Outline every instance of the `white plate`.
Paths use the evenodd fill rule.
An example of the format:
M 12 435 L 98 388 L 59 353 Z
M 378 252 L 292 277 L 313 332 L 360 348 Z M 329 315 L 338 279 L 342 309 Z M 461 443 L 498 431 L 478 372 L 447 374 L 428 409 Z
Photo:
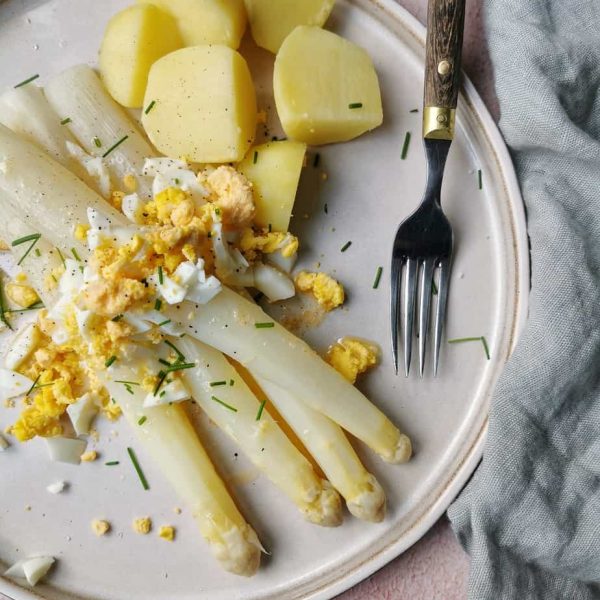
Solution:
M 390 249 L 396 225 L 419 202 L 424 182 L 424 158 L 419 141 L 420 115 L 409 111 L 421 105 L 424 29 L 392 0 L 339 0 L 328 26 L 368 49 L 380 75 L 386 117 L 384 126 L 352 143 L 320 149 L 321 167 L 306 166 L 294 227 L 304 242 L 303 263 L 312 267 L 317 260 L 346 284 L 349 300 L 346 308 L 332 313 L 320 327 L 307 332 L 308 340 L 321 350 L 340 335 L 354 334 L 378 341 L 384 350 L 383 364 L 361 383 L 370 397 L 413 436 L 416 454 L 409 466 L 386 466 L 362 448 L 358 448 L 389 494 L 389 514 L 383 525 L 371 525 L 348 517 L 341 528 L 326 530 L 304 522 L 287 500 L 254 470 L 219 433 L 202 421 L 200 427 L 223 473 L 228 474 L 241 508 L 271 552 L 257 576 L 249 581 L 220 572 L 186 512 L 177 517 L 171 509 L 179 503 L 140 448 L 137 453 L 153 488 L 144 493 L 123 452 L 131 441 L 124 423 L 105 426 L 98 446 L 102 456 L 97 463 L 74 467 L 48 462 L 41 440 L 0 453 L 0 562 L 9 563 L 28 554 L 49 553 L 60 561 L 36 593 L 46 599 L 83 598 L 122 600 L 201 600 L 330 598 L 368 575 L 413 544 L 440 516 L 477 465 L 485 433 L 489 398 L 525 316 L 528 286 L 528 255 L 523 208 L 509 156 L 492 121 L 469 81 L 460 100 L 458 135 L 450 156 L 443 192 L 445 208 L 453 224 L 457 240 L 447 328 L 448 338 L 486 335 L 493 357 L 487 362 L 481 344 L 445 345 L 438 379 L 394 377 L 389 355 L 388 286 Z M 0 89 L 39 73 L 43 78 L 80 61 L 94 61 L 106 19 L 127 2 L 120 0 L 12 0 L 0 3 Z M 156 524 L 171 523 L 178 527 L 177 541 L 171 545 L 154 536 L 136 536 L 129 527 L 133 516 L 151 515 Z M 90 520 L 105 517 L 113 523 L 113 534 L 99 540 L 90 532 Z M 19 600 L 35 596 L 0 578 L 0 590 Z M 71 482 L 67 494 L 50 496 L 44 487 L 59 478 Z M 266 53 L 252 51 L 252 64 L 266 70 L 272 59 Z M 268 85 L 259 87 L 259 104 L 274 113 Z M 406 161 L 399 159 L 406 130 L 414 134 Z M 371 289 L 377 266 L 386 267 L 379 290 Z M 0 408 L 0 427 L 11 422 L 15 412 Z M 104 467 L 104 460 L 121 459 L 119 467 Z M 483 191 L 478 190 L 477 168 L 483 171 Z M 354 243 L 344 254 L 339 251 L 348 239 Z

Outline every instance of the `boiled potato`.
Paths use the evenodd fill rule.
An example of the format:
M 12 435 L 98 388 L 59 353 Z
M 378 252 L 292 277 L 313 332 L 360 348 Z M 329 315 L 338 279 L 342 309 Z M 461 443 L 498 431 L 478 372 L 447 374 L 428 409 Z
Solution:
M 246 27 L 246 15 L 243 0 L 140 0 L 149 2 L 170 13 L 177 21 L 185 46 L 190 46 L 212 44 L 223 44 L 235 49 L 238 48 Z
M 154 62 L 163 56 L 184 46 L 175 20 L 168 14 L 150 4 L 138 4 L 121 11 L 111 18 L 106 28 L 100 50 L 99 61 L 101 75 L 107 89 L 113 98 L 120 104 L 127 107 L 142 107 L 143 100 L 150 68 Z
M 286 140 L 271 142 L 251 148 L 246 157 L 237 167 L 253 184 L 256 207 L 255 223 L 259 226 L 264 227 L 270 226 L 276 231 L 287 231 L 288 229 L 306 151 L 306 144 L 299 142 Z
M 293 30 L 297 25 L 306 25 L 323 26 L 333 8 L 335 0 L 268 0 L 244 0 L 253 39 L 260 46 L 274 53 L 278 51 L 283 41 Z
M 346 141 L 354 138 L 380 125 L 383 119 L 380 90 L 377 75 L 370 58 L 364 50 L 351 42 L 333 33 L 317 27 L 299 26 L 285 40 L 276 57 L 274 73 L 274 92 L 277 109 L 283 128 L 288 137 L 314 145 Z
M 159 151 L 168 156 L 177 157 L 184 156 L 193 162 L 212 163 L 236 162 L 242 159 L 253 142 L 257 119 L 256 96 L 248 66 L 239 53 L 226 46 L 215 45 L 185 48 L 172 53 L 157 61 L 150 70 L 144 105 L 149 106 L 154 102 L 152 109 L 142 114 L 142 123 L 151 141 Z

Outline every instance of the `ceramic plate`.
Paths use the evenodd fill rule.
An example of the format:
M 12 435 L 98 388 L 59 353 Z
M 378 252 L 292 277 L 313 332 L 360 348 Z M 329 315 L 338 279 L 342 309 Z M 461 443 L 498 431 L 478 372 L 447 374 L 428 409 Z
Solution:
M 102 460 L 77 467 L 49 462 L 40 440 L 0 453 L 0 563 L 8 564 L 21 557 L 43 552 L 59 558 L 46 583 L 30 592 L 0 578 L 0 590 L 13 598 L 143 600 L 328 599 L 365 577 L 408 548 L 439 518 L 474 469 L 481 454 L 490 396 L 525 317 L 528 286 L 528 257 L 524 213 L 509 156 L 493 123 L 471 84 L 466 81 L 458 113 L 458 136 L 452 148 L 443 189 L 444 206 L 455 230 L 456 248 L 447 327 L 447 338 L 485 336 L 490 346 L 490 361 L 479 343 L 444 345 L 439 376 L 433 380 L 429 369 L 424 379 L 395 377 L 389 351 L 389 257 L 396 226 L 420 201 L 426 168 L 419 138 L 421 114 L 411 110 L 421 107 L 425 30 L 392 0 L 339 0 L 327 26 L 367 49 L 380 75 L 386 124 L 352 143 L 320 148 L 320 165 L 314 167 L 312 154 L 305 168 L 292 228 L 303 241 L 301 266 L 333 272 L 345 285 L 349 296 L 345 308 L 331 313 L 320 326 L 309 329 L 303 335 L 320 351 L 341 335 L 356 335 L 377 341 L 384 351 L 382 364 L 360 383 L 366 394 L 413 437 L 415 457 L 407 466 L 387 466 L 357 443 L 360 454 L 382 483 L 388 495 L 389 514 L 383 524 L 373 525 L 348 517 L 340 528 L 324 529 L 304 522 L 293 506 L 246 462 L 217 430 L 199 416 L 198 428 L 243 511 L 269 551 L 257 576 L 247 581 L 220 571 L 185 509 L 179 517 L 172 511 L 178 502 L 140 447 L 138 454 L 152 488 L 144 493 L 124 451 L 132 441 L 124 423 L 104 424 L 97 447 Z M 46 77 L 78 62 L 94 63 L 104 27 L 111 14 L 128 4 L 121 0 L 6 0 L 0 3 L 0 88 L 7 88 L 39 72 L 42 86 Z M 273 57 L 245 40 L 243 49 L 257 77 L 259 105 L 270 113 L 268 136 L 278 132 L 269 83 Z M 173 544 L 131 532 L 131 519 L 150 514 L 156 524 L 176 524 L 178 538 Z M 96 517 L 112 521 L 113 533 L 103 538 L 94 537 L 89 524 Z M 44 487 L 59 478 L 70 482 L 67 494 L 49 495 Z M 0 427 L 15 419 L 14 410 L 0 408 Z M 406 132 L 413 134 L 405 161 L 400 158 Z M 385 267 L 380 287 L 372 289 L 377 267 Z M 104 467 L 105 460 L 121 460 L 119 467 Z M 339 251 L 349 240 L 353 243 L 346 252 Z

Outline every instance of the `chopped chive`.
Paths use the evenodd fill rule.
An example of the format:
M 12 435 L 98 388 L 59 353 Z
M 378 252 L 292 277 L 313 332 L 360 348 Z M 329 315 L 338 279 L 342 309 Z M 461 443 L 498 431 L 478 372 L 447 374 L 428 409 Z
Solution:
M 144 415 L 139 419 L 137 423 L 141 426 L 142 425 L 147 421 L 147 417 Z
M 432 280 L 432 291 L 433 295 L 438 295 L 438 289 L 435 280 Z
M 45 306 L 42 301 L 40 301 L 28 307 L 17 309 L 7 309 L 3 311 L 6 313 L 20 313 L 27 312 L 35 310 L 39 310 L 46 307 Z
M 178 364 L 171 365 L 166 369 L 167 373 L 175 372 L 181 370 L 191 369 L 196 367 L 196 363 L 176 363 Z
M 163 285 L 164 281 L 164 277 L 163 270 L 162 266 L 159 266 L 158 269 L 158 274 L 159 284 L 162 285 Z
M 37 384 L 31 389 L 39 389 L 53 386 L 56 382 L 54 381 L 49 383 L 43 384 Z
M 25 394 L 25 396 L 29 396 L 29 395 L 33 390 L 36 386 L 41 376 L 41 374 L 39 374 L 36 378 L 31 386 Z
M 254 151 L 253 160 L 253 164 L 256 164 L 258 159 L 258 151 Z
M 57 251 L 58 253 L 60 258 L 64 268 L 65 266 L 66 268 L 66 264 L 65 259 L 61 251 L 57 247 Z
M 343 247 L 342 245 L 341 252 L 345 252 L 352 244 L 352 241 L 348 241 Z
M 94 137 L 93 140 L 94 145 L 98 148 L 100 148 L 102 147 L 102 143 L 100 139 L 98 137 Z
M 114 355 L 105 361 L 105 367 L 108 368 L 117 360 L 117 357 Z
M 123 314 L 119 314 L 117 315 L 111 319 L 111 321 L 116 322 L 120 321 L 124 316 Z
M 153 109 L 156 104 L 156 100 L 152 100 L 144 112 L 147 115 Z
M 115 383 L 118 383 L 132 386 L 133 385 L 137 386 L 142 385 L 138 382 L 129 381 L 123 380 L 115 380 Z
M 36 241 L 40 239 L 42 235 L 38 233 L 34 233 L 17 239 L 11 242 L 11 246 L 14 247 L 30 241 Z
M 180 183 L 181 183 L 179 178 L 174 178 L 174 181 L 175 185 L 180 185 Z
M 223 380 L 224 381 L 218 381 L 210 382 L 210 387 L 213 387 L 227 385 L 227 381 Z
M 166 394 L 166 390 L 163 390 L 159 395 L 160 398 L 164 397 Z
M 324 205 L 324 213 L 327 214 L 328 214 L 328 205 L 326 202 Z
M 350 103 L 348 106 L 349 109 L 356 109 L 364 107 L 362 102 L 356 102 L 354 103 Z
M 120 461 L 109 461 L 104 464 L 107 466 L 115 466 L 120 464 Z
M 266 404 L 266 400 L 263 400 L 261 403 L 256 416 L 256 421 L 260 421 L 264 408 Z
M 81 262 L 81 259 L 77 252 L 77 251 L 74 247 L 70 249 L 75 259 L 79 262 Z
M 185 356 L 173 343 L 168 340 L 164 340 L 164 343 L 176 352 L 179 361 L 185 361 Z
M 404 160 L 406 159 L 408 152 L 411 139 L 411 132 L 407 131 L 405 137 L 401 153 L 401 159 Z
M 220 404 L 233 412 L 238 412 L 238 409 L 232 406 L 221 400 L 215 396 L 211 396 L 211 399 L 216 402 Z
M 159 377 L 158 381 L 153 392 L 153 396 L 156 396 L 162 385 L 167 376 L 166 372 L 161 370 L 158 375 Z
M 170 363 L 164 359 L 160 358 L 159 357 L 158 362 L 166 366 L 171 366 L 171 363 Z
M 488 361 L 491 358 L 488 344 L 486 339 L 483 335 L 478 337 L 474 337 L 458 338 L 448 340 L 448 343 L 453 344 L 463 343 L 470 342 L 480 342 L 482 345 Z
M 23 81 L 14 86 L 15 90 L 16 89 L 25 85 L 39 78 L 39 74 L 36 74 Z
M 234 386 L 235 382 L 235 380 L 234 379 L 230 379 L 229 382 L 229 386 Z
M 126 391 L 132 395 L 134 395 L 134 392 L 131 386 L 127 385 L 123 386 L 125 387 Z
M 377 269 L 375 278 L 373 284 L 372 289 L 377 289 L 379 285 L 383 271 L 383 267 L 381 266 L 380 265 Z
M 124 137 L 119 140 L 105 152 L 102 156 L 102 158 L 105 158 L 113 151 L 124 142 L 128 139 L 129 135 L 125 135 Z
M 12 331 L 13 329 L 6 317 L 7 310 L 4 301 L 4 297 L 3 282 L 1 274 L 0 277 L 0 321 L 3 323 Z
M 171 320 L 169 319 L 164 321 L 163 321 L 157 324 L 158 327 L 164 326 L 165 325 L 171 323 Z
M 41 257 L 41 253 L 39 249 L 40 248 L 35 248 L 34 254 L 35 252 L 36 257 Z
M 155 301 L 154 308 L 155 310 L 160 311 L 162 306 L 162 302 L 161 300 L 157 298 Z
M 276 325 L 275 324 L 274 322 L 256 322 L 255 324 L 255 328 L 259 329 L 272 328 Z
M 72 121 L 73 120 L 69 117 L 66 118 L 60 121 L 61 126 L 62 125 L 65 125 L 71 123 Z
M 317 168 L 320 162 L 320 154 L 318 153 L 316 153 L 313 160 L 313 167 Z
M 482 171 L 480 168 L 478 171 L 478 186 L 479 190 L 482 190 L 483 188 Z
M 268 232 L 271 233 L 272 231 L 272 225 L 270 222 L 268 225 Z
M 419 111 L 419 109 L 417 108 L 413 109 L 412 109 L 408 112 L 413 113 L 418 113 Z
M 139 464 L 136 456 L 134 451 L 131 447 L 127 447 L 127 451 L 130 457 L 131 461 L 138 476 L 144 490 L 149 490 L 149 486 L 145 476 Z

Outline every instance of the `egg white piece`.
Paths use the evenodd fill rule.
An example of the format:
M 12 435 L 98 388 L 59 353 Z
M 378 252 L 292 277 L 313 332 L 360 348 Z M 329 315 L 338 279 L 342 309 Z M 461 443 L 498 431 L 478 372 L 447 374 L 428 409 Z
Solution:
M 25 579 L 31 586 L 35 586 L 41 578 L 45 576 L 55 561 L 55 558 L 50 556 L 40 556 L 38 557 L 33 557 L 21 560 L 15 563 L 4 572 L 4 576 L 21 579 Z
M 49 438 L 45 438 L 47 448 L 49 456 L 52 461 L 73 464 L 80 464 L 80 458 L 86 448 L 87 442 L 84 440 L 60 437 L 53 437 Z
M 275 267 L 257 262 L 254 266 L 254 276 L 255 282 L 254 287 L 261 292 L 265 294 L 269 301 L 274 302 L 290 298 L 295 295 L 295 287 L 294 283 L 288 275 Z
M 191 394 L 180 379 L 175 379 L 167 384 L 162 386 L 159 393 L 155 396 L 153 393 L 149 393 L 144 400 L 143 405 L 146 408 L 173 403 L 182 402 L 191 398 Z
M 291 256 L 287 257 L 283 256 L 281 249 L 274 252 L 265 255 L 265 260 L 278 268 L 285 273 L 290 274 L 294 267 L 296 263 L 298 257 L 296 252 Z
M 109 198 L 111 191 L 111 187 L 110 172 L 104 160 L 100 157 L 94 157 L 90 155 L 78 145 L 67 140 L 66 146 L 70 156 L 76 160 L 94 180 L 98 190 L 104 198 Z
M 187 164 L 184 161 L 170 158 L 150 158 L 145 161 L 143 172 L 144 175 L 154 177 L 152 189 L 154 196 L 168 188 L 175 187 L 183 190 L 189 193 L 191 198 L 198 203 L 203 203 L 209 194 L 207 190 L 199 182 L 197 176 L 194 172 L 187 168 Z
M 10 342 L 9 348 L 4 359 L 4 365 L 7 369 L 14 370 L 18 368 L 22 363 L 33 351 L 39 342 L 40 337 L 38 327 L 33 321 L 21 329 L 13 338 Z
M 215 257 L 215 264 L 218 277 L 227 284 L 242 287 L 254 287 L 254 272 L 247 261 L 238 249 L 230 246 L 227 241 L 223 233 L 221 223 L 214 223 L 212 230 L 212 244 Z
M 64 481 L 57 481 L 45 487 L 47 488 L 45 489 L 50 493 L 54 495 L 57 495 L 61 493 L 65 490 L 66 486 L 66 482 Z
M 34 382 L 30 379 L 13 370 L 0 368 L 0 400 L 6 400 L 20 396 L 24 394 L 33 386 Z
M 121 246 L 129 243 L 138 230 L 136 227 L 124 227 L 119 225 L 115 225 L 110 218 L 100 211 L 90 207 L 87 208 L 87 216 L 90 227 L 87 233 L 87 239 L 89 250 L 93 251 L 106 239 Z
M 122 211 L 128 219 L 134 223 L 139 224 L 143 223 L 143 214 L 144 203 L 136 192 L 123 197 L 122 202 Z
M 66 410 L 77 436 L 89 434 L 92 422 L 98 411 L 94 396 L 90 393 L 86 393 L 75 402 L 69 405 Z

